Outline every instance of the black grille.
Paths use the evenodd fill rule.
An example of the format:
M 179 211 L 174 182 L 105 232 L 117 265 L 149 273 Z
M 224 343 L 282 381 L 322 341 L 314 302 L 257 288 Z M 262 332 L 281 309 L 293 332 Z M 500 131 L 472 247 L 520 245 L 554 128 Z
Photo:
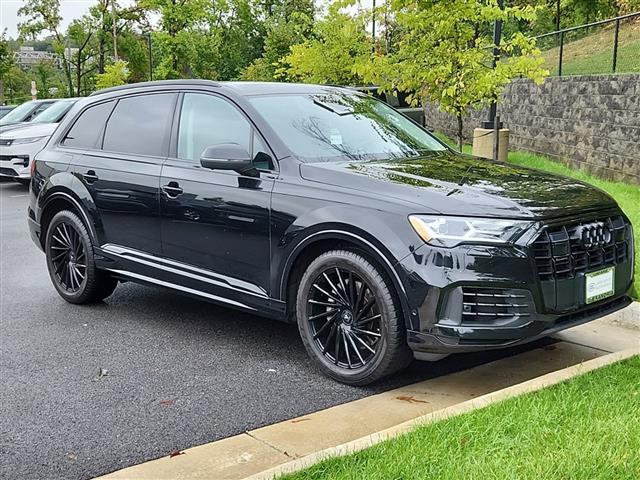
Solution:
M 462 319 L 463 323 L 470 322 L 484 323 L 530 316 L 531 310 L 531 298 L 528 292 L 520 290 L 463 287 L 463 300 Z
M 10 176 L 17 176 L 17 174 L 13 169 L 7 168 L 0 168 L 0 174 Z
M 583 222 L 570 225 L 549 227 L 542 232 L 532 245 L 538 275 L 541 281 L 549 280 L 573 278 L 578 274 L 596 269 L 600 267 L 612 266 L 626 261 L 629 257 L 629 225 L 622 216 L 612 216 L 597 220 Z
M 0 155 L 0 161 L 10 161 L 15 159 L 19 159 L 28 160 L 28 155 Z

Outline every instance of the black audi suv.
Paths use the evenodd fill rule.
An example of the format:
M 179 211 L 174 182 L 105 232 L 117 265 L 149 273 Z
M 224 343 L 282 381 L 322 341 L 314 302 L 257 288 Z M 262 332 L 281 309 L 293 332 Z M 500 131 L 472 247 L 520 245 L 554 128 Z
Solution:
M 448 354 L 516 345 L 602 316 L 626 306 L 633 273 L 633 236 L 629 220 L 608 194 L 576 180 L 455 153 L 413 121 L 368 94 L 335 87 L 269 83 L 220 83 L 182 80 L 144 83 L 104 90 L 77 102 L 34 161 L 28 219 L 33 240 L 45 253 L 50 277 L 58 293 L 68 302 L 82 304 L 107 298 L 122 280 L 159 286 L 266 317 L 297 323 L 304 346 L 323 372 L 342 382 L 361 386 L 398 371 L 413 358 L 433 360 Z

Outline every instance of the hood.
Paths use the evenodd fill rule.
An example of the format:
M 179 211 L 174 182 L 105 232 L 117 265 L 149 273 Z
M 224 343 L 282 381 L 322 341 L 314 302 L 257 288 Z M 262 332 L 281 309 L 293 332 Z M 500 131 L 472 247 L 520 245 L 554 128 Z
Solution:
M 415 213 L 438 213 L 442 214 L 510 218 L 545 218 L 561 216 L 616 206 L 615 202 L 605 192 L 572 178 L 550 174 L 542 171 L 468 156 L 446 151 L 412 159 L 366 162 L 315 163 L 301 164 L 301 173 L 304 179 L 362 191 L 416 205 Z
M 59 123 L 40 123 L 36 124 L 30 123 L 26 123 L 18 128 L 10 130 L 6 132 L 0 132 L 0 138 L 7 139 L 25 138 L 43 136 L 49 136 L 53 134 Z
M 1 134 L 8 131 L 23 127 L 24 126 L 29 125 L 29 122 L 14 122 L 16 123 L 11 123 L 4 125 L 0 126 L 0 134 Z

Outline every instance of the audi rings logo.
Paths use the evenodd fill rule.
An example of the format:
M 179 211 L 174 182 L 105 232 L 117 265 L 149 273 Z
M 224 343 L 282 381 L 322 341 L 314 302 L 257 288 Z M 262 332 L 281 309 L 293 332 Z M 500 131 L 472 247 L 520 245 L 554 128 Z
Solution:
M 611 239 L 611 233 L 608 227 L 602 222 L 594 222 L 592 223 L 586 224 L 579 227 L 578 234 L 583 247 L 586 249 L 594 247 L 600 247 L 608 244 Z

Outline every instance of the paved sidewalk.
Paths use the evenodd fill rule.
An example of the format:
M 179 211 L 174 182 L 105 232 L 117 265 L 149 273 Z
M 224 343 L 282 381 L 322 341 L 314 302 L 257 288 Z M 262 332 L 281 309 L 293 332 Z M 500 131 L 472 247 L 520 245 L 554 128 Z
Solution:
M 640 348 L 640 331 L 610 324 L 610 319 L 603 319 L 556 334 L 557 343 L 448 375 L 428 380 L 340 405 L 297 418 L 249 431 L 243 434 L 185 450 L 178 455 L 165 457 L 116 472 L 101 478 L 106 479 L 241 479 L 337 445 L 341 445 L 417 418 L 541 376 L 552 372 L 603 356 L 607 353 Z

